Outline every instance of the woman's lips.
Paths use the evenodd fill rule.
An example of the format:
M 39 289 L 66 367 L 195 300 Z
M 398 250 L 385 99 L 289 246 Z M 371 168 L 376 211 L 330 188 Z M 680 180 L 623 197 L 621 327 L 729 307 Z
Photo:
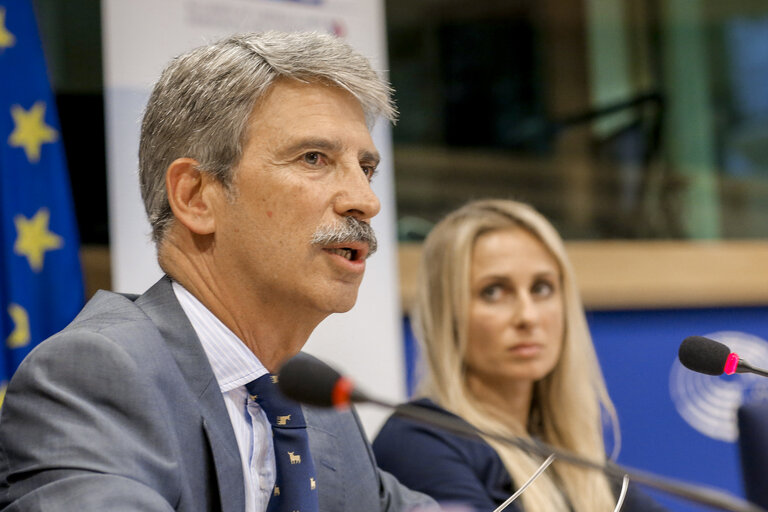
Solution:
M 538 343 L 530 343 L 526 342 L 516 344 L 509 349 L 510 352 L 519 357 L 532 357 L 536 356 L 542 352 L 543 346 Z

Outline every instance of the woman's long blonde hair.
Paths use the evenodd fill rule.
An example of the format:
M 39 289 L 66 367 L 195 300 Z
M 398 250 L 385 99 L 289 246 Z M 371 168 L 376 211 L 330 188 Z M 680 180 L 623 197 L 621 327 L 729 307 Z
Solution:
M 600 411 L 606 412 L 617 427 L 615 410 L 608 395 L 594 349 L 572 269 L 560 235 L 545 218 L 528 205 L 514 201 L 489 199 L 471 202 L 450 214 L 436 225 L 425 241 L 420 272 L 419 291 L 414 317 L 415 332 L 424 349 L 420 392 L 484 431 L 510 436 L 535 436 L 547 443 L 597 461 L 606 460 Z M 552 372 L 534 385 L 529 425 L 512 424 L 502 412 L 493 410 L 468 389 L 464 361 L 467 345 L 471 258 L 475 242 L 482 233 L 511 228 L 525 229 L 539 239 L 556 260 L 560 268 L 565 330 L 561 357 Z M 602 473 L 556 462 L 521 496 L 526 512 L 568 511 L 568 502 L 575 512 L 598 512 L 614 510 L 615 498 L 608 481 Z M 542 461 L 510 445 L 486 439 L 499 455 L 515 484 L 520 485 L 532 475 Z M 618 428 L 613 433 L 618 439 Z

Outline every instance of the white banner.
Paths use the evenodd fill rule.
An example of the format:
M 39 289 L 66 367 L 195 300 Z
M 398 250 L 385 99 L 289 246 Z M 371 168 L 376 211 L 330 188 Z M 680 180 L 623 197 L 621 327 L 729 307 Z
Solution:
M 113 287 L 116 291 L 138 293 L 145 290 L 161 276 L 150 235 L 151 231 L 140 197 L 137 175 L 137 156 L 141 116 L 152 86 L 167 62 L 178 54 L 236 32 L 275 30 L 313 30 L 333 33 L 342 37 L 372 61 L 375 70 L 386 70 L 385 27 L 382 0 L 131 0 L 103 0 L 102 5 L 111 254 Z M 394 186 L 390 129 L 380 122 L 374 130 L 374 140 L 383 159 L 373 188 L 382 202 L 382 212 L 372 221 L 380 243 L 378 253 L 369 261 L 357 304 L 350 313 L 329 317 L 312 335 L 306 349 L 351 376 L 364 389 L 378 396 L 395 401 L 403 400 L 405 392 L 400 311 L 397 274 Z M 388 411 L 361 407 L 361 416 L 369 434 L 375 433 Z

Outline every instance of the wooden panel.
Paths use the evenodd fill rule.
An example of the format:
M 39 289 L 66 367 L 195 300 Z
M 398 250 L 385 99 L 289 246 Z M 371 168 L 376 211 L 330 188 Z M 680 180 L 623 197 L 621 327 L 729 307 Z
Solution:
M 574 266 L 587 309 L 622 309 L 768 305 L 768 242 L 760 241 L 718 242 L 692 242 L 670 241 L 649 242 L 611 241 L 577 241 L 565 243 Z M 399 249 L 401 294 L 404 308 L 409 308 L 413 302 L 421 248 L 419 244 L 401 244 Z
M 111 290 L 111 267 L 109 246 L 105 245 L 83 245 L 80 249 L 80 255 L 83 271 L 85 284 L 86 298 L 92 297 L 95 292 L 100 289 Z

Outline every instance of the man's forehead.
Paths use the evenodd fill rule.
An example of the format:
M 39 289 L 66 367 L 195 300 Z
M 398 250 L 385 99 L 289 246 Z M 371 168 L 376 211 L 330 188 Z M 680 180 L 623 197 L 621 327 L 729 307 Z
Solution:
M 364 158 L 378 160 L 378 153 L 376 149 L 360 103 L 351 93 L 339 87 L 323 83 L 305 82 L 294 80 L 284 80 L 272 85 L 269 91 L 255 105 L 248 122 L 248 136 L 259 134 L 259 138 L 265 137 L 278 140 L 285 150 L 314 144 L 318 148 L 353 150 L 366 153 Z
M 292 93 L 301 96 L 306 95 L 307 91 L 311 91 L 315 95 L 326 95 L 329 97 L 344 97 L 354 101 L 354 104 L 358 107 L 365 117 L 364 107 L 359 98 L 347 89 L 337 84 L 325 79 L 320 78 L 306 79 L 307 80 L 288 77 L 278 77 L 265 89 L 259 93 L 259 97 L 254 105 L 253 113 L 255 113 L 266 104 L 275 96 L 282 97 Z

